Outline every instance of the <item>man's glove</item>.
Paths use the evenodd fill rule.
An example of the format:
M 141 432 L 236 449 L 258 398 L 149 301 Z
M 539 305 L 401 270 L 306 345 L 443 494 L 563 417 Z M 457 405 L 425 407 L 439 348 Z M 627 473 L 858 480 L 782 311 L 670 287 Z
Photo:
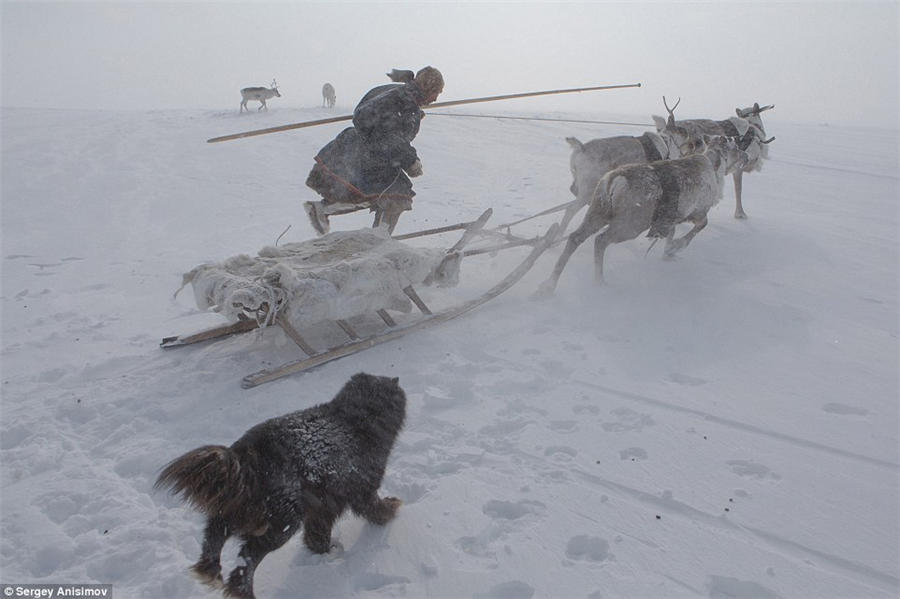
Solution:
M 406 169 L 406 173 L 411 177 L 420 177 L 423 173 L 423 169 L 421 161 L 417 158 L 414 163 L 410 167 Z

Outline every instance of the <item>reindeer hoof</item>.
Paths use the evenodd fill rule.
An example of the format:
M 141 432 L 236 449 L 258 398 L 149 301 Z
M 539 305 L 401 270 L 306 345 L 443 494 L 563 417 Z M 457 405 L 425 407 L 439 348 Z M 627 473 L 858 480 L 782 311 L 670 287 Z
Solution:
M 734 216 L 734 218 L 739 219 L 747 219 L 747 215 L 743 212 L 736 212 Z
M 677 259 L 677 253 L 680 248 L 673 247 L 663 252 L 662 259 L 669 261 Z
M 554 293 L 555 289 L 555 285 L 550 281 L 544 281 L 538 288 L 529 298 L 537 301 L 546 300 L 552 297 Z

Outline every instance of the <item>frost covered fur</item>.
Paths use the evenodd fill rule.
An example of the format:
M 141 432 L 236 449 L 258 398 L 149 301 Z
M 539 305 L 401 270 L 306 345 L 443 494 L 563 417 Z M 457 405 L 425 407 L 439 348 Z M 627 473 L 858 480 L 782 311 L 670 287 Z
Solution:
M 256 258 L 243 254 L 228 259 L 221 263 L 199 265 L 184 276 L 184 285 L 192 283 L 196 304 L 202 309 L 213 308 L 232 319 L 248 315 L 262 320 L 271 315 L 272 307 L 296 327 L 323 321 L 344 319 L 380 309 L 408 312 L 413 308 L 402 288 L 430 280 L 450 284 L 455 283 L 457 273 L 444 273 L 445 250 L 413 248 L 390 238 L 383 229 L 366 229 L 336 232 L 311 240 L 263 248 Z
M 244 542 L 238 554 L 245 564 L 234 568 L 223 587 L 226 597 L 253 598 L 253 577 L 256 568 L 267 553 L 279 548 L 303 526 L 304 542 L 313 553 L 327 553 L 331 546 L 331 527 L 347 507 L 373 524 L 383 525 L 393 518 L 402 501 L 394 497 L 380 498 L 378 492 L 394 442 L 404 423 L 406 398 L 396 379 L 360 373 L 351 378 L 332 401 L 266 421 L 253 427 L 231 446 L 204 446 L 187 453 L 167 465 L 156 480 L 156 488 L 171 490 L 207 516 L 202 555 L 192 570 L 203 581 L 214 586 L 222 585 L 220 553 L 230 535 L 238 535 Z

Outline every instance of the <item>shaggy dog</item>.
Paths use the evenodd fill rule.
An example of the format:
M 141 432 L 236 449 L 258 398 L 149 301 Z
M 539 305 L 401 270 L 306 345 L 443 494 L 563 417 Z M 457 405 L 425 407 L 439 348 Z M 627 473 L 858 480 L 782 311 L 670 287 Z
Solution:
M 207 516 L 202 555 L 192 570 L 205 584 L 222 585 L 220 553 L 228 537 L 237 534 L 244 542 L 239 552 L 244 564 L 231 571 L 223 592 L 228 597 L 253 598 L 253 575 L 263 556 L 285 544 L 302 526 L 304 542 L 313 553 L 327 553 L 331 546 L 331 527 L 347 507 L 374 524 L 384 525 L 394 517 L 401 501 L 394 497 L 380 498 L 377 492 L 393 445 L 405 419 L 406 398 L 396 379 L 360 373 L 353 376 L 332 401 L 266 421 L 253 427 L 230 447 L 211 445 L 196 448 L 166 465 L 154 486 L 171 490 Z

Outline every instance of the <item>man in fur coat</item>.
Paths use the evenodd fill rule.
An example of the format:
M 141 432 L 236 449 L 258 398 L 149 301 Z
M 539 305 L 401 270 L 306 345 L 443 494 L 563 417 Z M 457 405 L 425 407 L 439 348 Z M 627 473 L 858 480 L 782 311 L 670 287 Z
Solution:
M 420 108 L 435 101 L 444 88 L 441 72 L 429 66 L 418 71 L 412 79 L 405 82 L 382 85 L 370 90 L 354 109 L 353 126 L 345 129 L 318 153 L 305 184 L 322 195 L 323 200 L 303 204 L 313 226 L 319 234 L 325 234 L 329 228 L 328 216 L 368 208 L 376 213 L 374 227 L 386 222 L 389 232 L 393 230 L 402 211 L 411 209 L 414 194 L 410 178 L 422 175 L 422 165 L 411 143 L 416 136 L 424 113 Z

